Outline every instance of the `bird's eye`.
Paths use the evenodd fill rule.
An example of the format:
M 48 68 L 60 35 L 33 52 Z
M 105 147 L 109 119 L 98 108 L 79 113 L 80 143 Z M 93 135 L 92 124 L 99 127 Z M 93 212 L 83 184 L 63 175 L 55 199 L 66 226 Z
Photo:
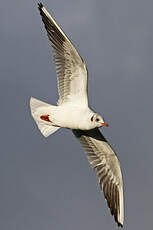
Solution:
M 100 121 L 99 120 L 99 118 L 96 118 L 96 122 Z

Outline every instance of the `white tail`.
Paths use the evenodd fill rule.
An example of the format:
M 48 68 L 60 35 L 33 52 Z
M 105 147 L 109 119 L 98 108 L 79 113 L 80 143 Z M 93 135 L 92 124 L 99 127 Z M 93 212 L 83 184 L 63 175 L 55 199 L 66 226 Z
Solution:
M 61 127 L 58 127 L 52 126 L 51 122 L 48 122 L 41 119 L 41 116 L 48 114 L 54 113 L 55 109 L 56 111 L 56 106 L 51 105 L 41 101 L 35 98 L 31 97 L 30 100 L 30 107 L 32 116 L 37 124 L 39 129 L 43 135 L 43 136 L 47 137 L 59 129 Z

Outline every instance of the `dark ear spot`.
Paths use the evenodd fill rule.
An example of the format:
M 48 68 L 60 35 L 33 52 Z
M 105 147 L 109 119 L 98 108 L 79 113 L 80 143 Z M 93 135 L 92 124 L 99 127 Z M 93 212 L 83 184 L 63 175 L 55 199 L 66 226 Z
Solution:
M 91 118 L 92 123 L 93 122 L 94 114 Z

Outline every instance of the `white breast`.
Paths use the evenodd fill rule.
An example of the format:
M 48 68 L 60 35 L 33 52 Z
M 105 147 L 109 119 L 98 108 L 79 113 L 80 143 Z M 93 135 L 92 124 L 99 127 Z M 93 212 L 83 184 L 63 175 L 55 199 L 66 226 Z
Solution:
M 59 106 L 55 114 L 54 121 L 56 124 L 56 125 L 67 128 L 72 129 L 77 129 L 86 130 L 91 129 L 93 125 L 90 119 L 92 117 L 93 113 L 88 107 L 82 107 L 71 105 L 66 105 L 62 106 Z

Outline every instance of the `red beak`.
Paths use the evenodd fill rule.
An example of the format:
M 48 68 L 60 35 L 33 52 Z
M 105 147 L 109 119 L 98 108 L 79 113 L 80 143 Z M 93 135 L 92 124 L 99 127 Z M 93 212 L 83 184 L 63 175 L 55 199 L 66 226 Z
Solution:
M 104 122 L 103 124 L 102 122 L 102 126 L 104 126 L 108 127 L 109 126 L 108 123 Z

